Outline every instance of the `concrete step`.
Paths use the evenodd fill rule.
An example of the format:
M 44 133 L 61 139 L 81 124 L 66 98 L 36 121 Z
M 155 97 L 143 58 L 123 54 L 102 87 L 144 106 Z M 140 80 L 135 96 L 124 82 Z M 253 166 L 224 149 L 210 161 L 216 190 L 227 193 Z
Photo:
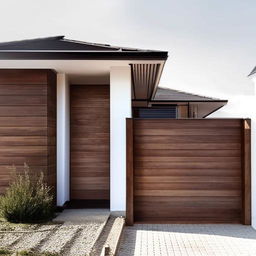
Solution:
M 101 235 L 95 244 L 90 255 L 91 256 L 105 256 L 116 255 L 121 235 L 125 222 L 125 221 L 123 217 L 111 216 L 108 221 L 108 222 L 102 232 Z
M 101 256 L 108 256 L 112 255 L 115 256 L 117 253 L 122 233 L 125 223 L 125 219 L 122 217 L 117 217 L 114 222 L 111 229 L 107 240 L 105 245 L 103 249 L 102 248 Z

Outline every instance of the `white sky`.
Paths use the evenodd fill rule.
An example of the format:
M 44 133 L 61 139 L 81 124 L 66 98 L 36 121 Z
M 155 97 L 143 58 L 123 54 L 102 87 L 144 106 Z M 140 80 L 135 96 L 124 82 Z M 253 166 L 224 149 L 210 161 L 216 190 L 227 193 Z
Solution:
M 256 31 L 255 27 L 256 21 L 256 0 L 250 0 L 126 0 L 0 0 L 0 41 L 9 41 L 30 38 L 63 35 L 70 39 L 82 40 L 91 42 L 108 43 L 113 45 L 162 50 L 169 50 L 169 57 L 160 84 L 162 86 L 178 89 L 210 96 L 227 97 L 237 94 L 247 94 L 252 92 L 252 82 L 246 77 L 256 64 Z

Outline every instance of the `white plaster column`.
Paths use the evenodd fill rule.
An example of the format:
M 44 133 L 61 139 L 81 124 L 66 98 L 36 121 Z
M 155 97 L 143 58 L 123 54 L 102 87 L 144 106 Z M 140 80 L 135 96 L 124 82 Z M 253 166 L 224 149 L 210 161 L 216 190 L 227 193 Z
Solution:
M 118 67 L 111 67 L 110 72 L 110 211 L 126 211 L 126 118 L 131 116 L 131 100 L 131 71 L 130 66 L 122 66 Z
M 58 72 L 57 77 L 57 205 L 61 206 L 70 199 L 70 138 L 70 131 L 69 133 L 70 125 L 70 119 L 69 88 L 68 80 L 66 75 Z

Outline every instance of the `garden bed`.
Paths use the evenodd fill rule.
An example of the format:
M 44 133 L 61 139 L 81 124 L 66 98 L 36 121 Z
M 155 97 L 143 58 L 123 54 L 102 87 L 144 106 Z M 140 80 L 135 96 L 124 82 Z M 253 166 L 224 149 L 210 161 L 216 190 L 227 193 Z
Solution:
M 0 221 L 0 247 L 5 254 L 0 251 L 0 255 L 11 255 L 11 253 L 17 252 L 24 253 L 17 255 L 38 256 L 55 256 L 60 255 L 71 256 L 82 256 L 89 255 L 95 242 L 98 238 L 109 217 L 109 213 L 107 211 L 73 210 L 65 210 L 52 222 L 40 224 L 12 224 L 4 221 Z

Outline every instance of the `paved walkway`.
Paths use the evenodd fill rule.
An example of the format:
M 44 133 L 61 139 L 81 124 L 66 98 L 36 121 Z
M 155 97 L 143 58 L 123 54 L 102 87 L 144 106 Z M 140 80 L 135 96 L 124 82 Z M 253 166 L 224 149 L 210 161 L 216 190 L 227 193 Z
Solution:
M 256 256 L 256 230 L 249 226 L 222 224 L 203 224 L 199 225 L 189 224 L 138 224 L 131 227 L 126 227 L 123 234 L 119 252 L 119 256 L 192 256 Z
M 53 221 L 77 224 L 82 223 L 82 224 L 87 223 L 102 223 L 106 222 L 110 214 L 110 211 L 106 209 L 66 209 L 57 216 Z

